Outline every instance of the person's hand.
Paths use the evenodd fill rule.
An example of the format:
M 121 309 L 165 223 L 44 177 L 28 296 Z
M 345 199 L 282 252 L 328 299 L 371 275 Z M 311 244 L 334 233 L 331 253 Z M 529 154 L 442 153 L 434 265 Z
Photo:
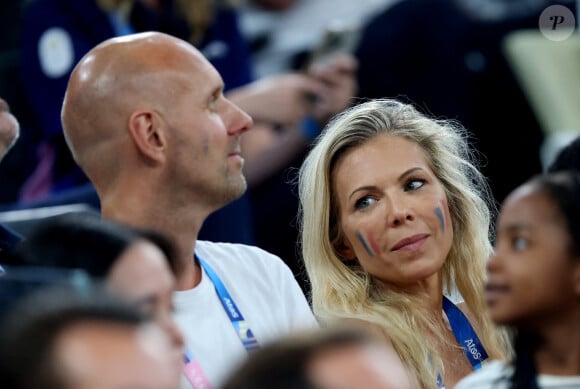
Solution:
M 313 102 L 318 100 L 326 87 L 321 81 L 299 73 L 289 73 L 261 79 L 238 89 L 230 91 L 227 97 L 248 113 L 257 122 L 265 122 L 283 126 L 295 126 L 304 118 L 312 113 Z
M 0 161 L 8 151 L 14 144 L 18 138 L 20 131 L 20 127 L 18 122 L 16 118 L 11 114 L 9 106 L 7 102 L 0 97 Z
M 308 70 L 309 75 L 323 84 L 323 87 L 318 94 L 318 98 L 314 106 L 313 115 L 316 120 L 322 124 L 326 123 L 328 119 L 351 105 L 353 96 L 357 93 L 356 71 L 358 65 L 356 59 L 352 56 L 347 54 L 341 53 L 322 63 L 314 63 Z

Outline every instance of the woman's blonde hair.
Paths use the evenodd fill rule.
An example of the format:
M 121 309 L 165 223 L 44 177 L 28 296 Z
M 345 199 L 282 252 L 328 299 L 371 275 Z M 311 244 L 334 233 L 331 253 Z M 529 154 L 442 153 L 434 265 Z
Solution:
M 485 263 L 492 252 L 490 240 L 490 209 L 495 209 L 486 181 L 473 162 L 474 156 L 467 143 L 465 130 L 455 122 L 430 119 L 411 106 L 394 100 L 383 99 L 370 101 L 351 108 L 340 114 L 329 123 L 310 152 L 300 170 L 299 186 L 302 252 L 312 289 L 313 311 L 323 323 L 343 319 L 363 320 L 379 326 L 390 340 L 402 359 L 417 377 L 423 387 L 436 387 L 436 376 L 442 373 L 442 362 L 435 349 L 424 337 L 417 336 L 418 331 L 426 329 L 442 339 L 440 328 L 423 307 L 421 300 L 394 288 L 387 290 L 360 267 L 346 265 L 333 247 L 342 237 L 332 179 L 333 169 L 347 150 L 360 146 L 375 136 L 385 134 L 403 137 L 421 146 L 434 173 L 445 189 L 454 230 L 452 246 L 442 270 L 444 293 L 449 294 L 458 290 L 469 309 L 476 315 L 474 324 L 491 359 L 504 357 L 504 343 L 488 317 L 483 296 L 485 276 Z

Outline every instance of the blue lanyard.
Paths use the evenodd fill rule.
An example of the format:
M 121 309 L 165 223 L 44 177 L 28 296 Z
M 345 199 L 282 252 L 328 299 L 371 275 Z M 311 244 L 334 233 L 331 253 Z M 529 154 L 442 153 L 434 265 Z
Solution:
M 483 363 L 488 357 L 488 355 L 483 346 L 475 331 L 467 318 L 459 308 L 450 300 L 447 297 L 443 296 L 443 309 L 449 321 L 452 330 L 456 339 L 463 349 L 463 350 L 475 371 L 481 368 Z M 440 374 L 437 375 L 437 383 L 439 388 L 445 388 L 444 383 Z
M 252 352 L 260 347 L 256 339 L 228 291 L 218 275 L 211 266 L 200 257 L 195 255 L 201 266 L 208 276 L 213 284 L 224 309 L 228 316 L 236 332 L 247 352 Z M 201 369 L 201 367 L 191 351 L 185 347 L 184 354 L 184 373 L 194 389 L 212 389 L 213 387 Z
M 247 352 L 252 352 L 260 347 L 248 324 L 239 310 L 230 294 L 218 275 L 211 266 L 200 257 L 196 255 L 198 261 L 209 277 L 213 284 L 224 309 L 228 315 L 233 326 Z
M 445 296 L 443 296 L 443 309 L 448 319 L 455 337 L 458 342 L 461 346 L 474 369 L 477 370 L 482 367 L 483 362 L 489 357 L 481 342 L 467 318 L 459 308 Z

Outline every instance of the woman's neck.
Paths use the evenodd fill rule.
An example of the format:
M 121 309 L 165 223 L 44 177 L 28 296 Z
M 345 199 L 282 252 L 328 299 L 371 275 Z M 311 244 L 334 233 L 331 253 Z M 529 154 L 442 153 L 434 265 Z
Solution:
M 406 293 L 420 299 L 425 303 L 424 307 L 438 316 L 440 316 L 442 311 L 442 293 L 443 289 L 442 284 L 442 277 L 440 272 L 439 272 L 427 278 L 410 285 L 396 287 Z

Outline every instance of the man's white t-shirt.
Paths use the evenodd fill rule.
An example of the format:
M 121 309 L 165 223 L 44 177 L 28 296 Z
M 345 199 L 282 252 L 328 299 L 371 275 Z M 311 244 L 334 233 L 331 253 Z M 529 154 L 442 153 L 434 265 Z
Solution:
M 280 258 L 256 247 L 238 244 L 220 243 L 197 241 L 195 253 L 210 265 L 219 276 L 260 345 L 294 332 L 318 327 L 316 321 L 305 298 L 292 273 Z M 184 334 L 186 346 L 200 365 L 204 373 L 215 388 L 219 387 L 228 376 L 248 355 L 219 299 L 213 284 L 206 273 L 202 270 L 202 280 L 194 289 L 174 292 L 177 322 Z M 191 389 L 191 383 L 182 375 L 182 388 Z

